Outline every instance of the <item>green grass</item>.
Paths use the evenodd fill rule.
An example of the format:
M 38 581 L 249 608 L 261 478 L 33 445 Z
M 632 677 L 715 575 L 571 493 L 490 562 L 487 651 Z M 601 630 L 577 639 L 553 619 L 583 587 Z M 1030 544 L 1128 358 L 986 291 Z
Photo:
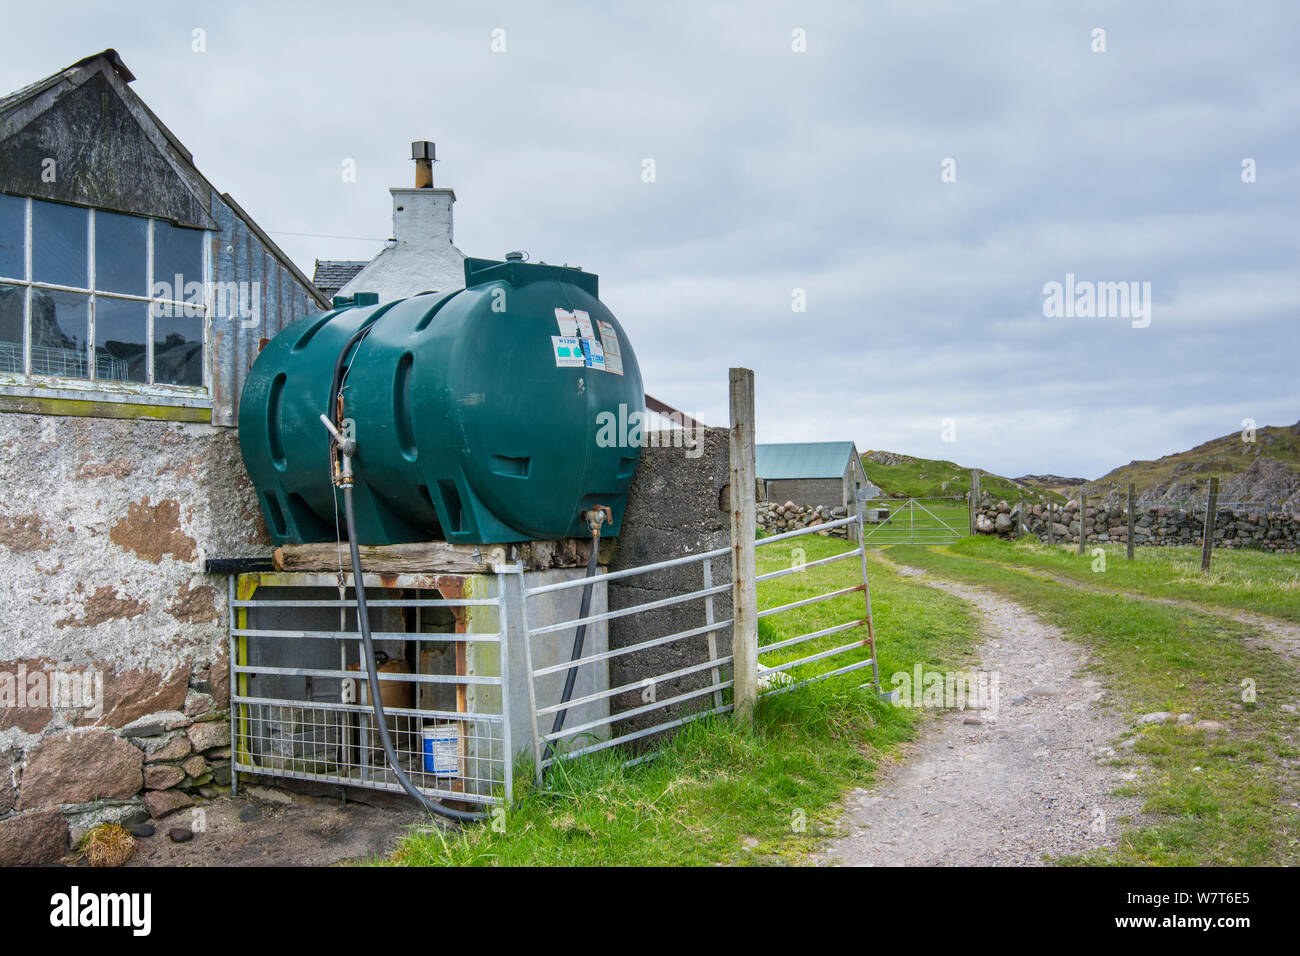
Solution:
M 761 701 L 751 728 L 724 716 L 705 718 L 687 725 L 660 749 L 658 758 L 627 769 L 619 765 L 626 755 L 607 750 L 558 765 L 548 777 L 546 790 L 530 790 L 492 825 L 475 826 L 450 834 L 421 829 L 405 839 L 389 862 L 396 865 L 698 865 L 799 862 L 829 834 L 846 789 L 869 784 L 880 761 L 915 733 L 922 712 L 890 706 L 858 687 L 871 673 L 865 669 Z M 882 673 L 911 668 L 916 660 L 954 668 L 969 660 L 976 637 L 975 623 L 964 603 L 873 565 L 872 593 Z M 759 584 L 760 606 L 771 607 L 861 581 L 860 563 L 853 558 Z M 794 636 L 862 616 L 861 593 L 761 619 L 767 641 Z M 759 548 L 759 573 L 844 552 L 846 545 L 835 539 L 810 536 Z M 799 645 L 801 655 L 849 642 L 857 631 Z
M 1300 623 L 1300 556 L 1218 549 L 1213 553 L 1210 572 L 1200 572 L 1200 548 L 1170 547 L 1136 547 L 1133 561 L 1126 559 L 1124 546 L 1090 545 L 1084 555 L 1078 554 L 1075 546 L 1050 546 L 1026 537 L 1013 542 L 982 536 L 962 540 L 951 546 L 953 554 L 1046 571 L 1094 587 L 1112 588 L 1148 596 L 1184 600 L 1209 606 L 1257 612 Z M 1105 549 L 1104 571 L 1094 569 L 1094 565 L 1100 566 L 1092 552 L 1097 546 Z
M 1092 669 L 1132 716 L 1156 711 L 1185 712 L 1224 723 L 1228 731 L 1217 736 L 1175 725 L 1149 726 L 1137 732 L 1136 754 L 1152 768 L 1132 784 L 1156 822 L 1126 830 L 1116 848 L 1091 853 L 1065 862 L 1135 865 L 1295 865 L 1300 859 L 1295 736 L 1300 719 L 1279 709 L 1282 703 L 1295 703 L 1300 676 L 1294 663 L 1242 641 L 1251 629 L 1220 617 L 1125 596 L 1078 590 L 1021 570 L 974 558 L 977 546 L 967 543 L 951 548 L 894 547 L 887 552 L 891 558 L 947 578 L 981 586 L 1016 601 L 1088 647 Z M 1257 703 L 1243 703 L 1243 681 L 1253 682 Z M 1227 565 L 1247 556 L 1235 553 L 1215 557 Z M 1001 552 L 1004 557 L 1021 556 L 1019 549 Z
M 938 498 L 964 495 L 970 488 L 970 469 L 950 461 L 919 458 L 904 456 L 905 460 L 895 465 L 880 464 L 863 455 L 862 464 L 866 476 L 887 494 L 894 497 Z M 980 490 L 1013 503 L 1023 496 L 1030 502 L 1065 502 L 1065 497 L 1049 490 L 1018 485 L 1010 479 L 981 471 Z

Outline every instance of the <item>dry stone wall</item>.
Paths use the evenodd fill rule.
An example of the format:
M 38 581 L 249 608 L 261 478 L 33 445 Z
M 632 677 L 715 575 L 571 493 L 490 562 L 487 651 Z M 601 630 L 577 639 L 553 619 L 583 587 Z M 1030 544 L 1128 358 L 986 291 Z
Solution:
M 758 528 L 767 534 L 773 534 L 813 527 L 847 517 L 848 513 L 845 507 L 812 506 L 795 504 L 792 500 L 783 503 L 769 502 L 757 502 L 756 517 Z M 846 538 L 848 526 L 841 526 L 821 533 L 831 536 Z
M 1213 547 L 1244 548 L 1283 553 L 1295 553 L 1300 545 L 1300 514 L 1285 512 L 1250 513 L 1243 511 L 1219 510 L 1216 515 Z M 1086 505 L 1081 519 L 1078 500 L 1072 500 L 1051 514 L 1052 536 L 1056 542 L 1078 543 L 1081 525 L 1087 543 L 1127 543 L 1127 511 L 1122 505 Z M 1164 506 L 1140 506 L 1135 519 L 1134 545 L 1202 546 L 1205 513 Z M 976 519 L 976 533 L 1013 539 L 1022 534 L 1019 505 L 983 498 Z M 1046 505 L 1026 506 L 1024 531 L 1046 542 L 1049 536 L 1049 518 Z

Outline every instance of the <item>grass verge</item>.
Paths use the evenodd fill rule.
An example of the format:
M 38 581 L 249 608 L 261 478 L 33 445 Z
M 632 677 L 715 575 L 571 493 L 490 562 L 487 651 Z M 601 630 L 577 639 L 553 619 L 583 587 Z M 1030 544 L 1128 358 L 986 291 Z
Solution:
M 1272 652 L 1247 645 L 1242 638 L 1251 628 L 1212 615 L 1124 596 L 1078 590 L 1011 567 L 975 559 L 966 548 L 889 548 L 888 557 L 949 579 L 978 585 L 1019 603 L 1089 647 L 1091 666 L 1125 708 L 1136 715 L 1160 711 L 1189 714 L 1226 725 L 1220 734 L 1172 724 L 1146 726 L 1136 732 L 1135 751 L 1150 768 L 1132 784 L 1156 822 L 1124 831 L 1117 847 L 1084 855 L 1065 862 L 1137 865 L 1295 865 L 1300 859 L 1296 734 L 1300 718 L 1279 708 L 1296 702 L 1298 669 Z
M 858 687 L 871 673 L 863 670 L 761 701 L 752 728 L 724 716 L 692 722 L 663 744 L 656 759 L 631 767 L 619 766 L 626 756 L 604 751 L 558 765 L 544 790 L 531 790 L 491 823 L 451 833 L 420 829 L 405 839 L 388 863 L 409 866 L 444 865 L 699 865 L 798 862 L 830 833 L 844 791 L 869 783 L 882 758 L 914 735 L 920 712 L 888 705 Z M 874 566 L 871 581 L 882 673 L 911 668 L 915 660 L 957 668 L 969 661 L 977 630 L 965 603 Z M 860 564 L 853 558 L 759 584 L 760 606 L 771 607 L 861 581 Z M 770 638 L 791 637 L 862 615 L 860 593 L 763 619 Z M 811 536 L 758 549 L 760 573 L 848 550 L 840 540 Z M 805 654 L 819 648 L 808 642 Z
M 1293 621 L 1300 621 L 1300 555 L 1269 554 L 1257 551 L 1216 549 L 1209 572 L 1200 572 L 1200 548 L 1181 547 L 1136 547 L 1133 561 L 1126 559 L 1124 545 L 1090 545 L 1083 555 L 1077 554 L 1077 546 L 1050 546 L 1026 537 L 1013 542 L 982 536 L 960 540 L 949 548 L 953 554 L 1043 570 L 1093 586 L 1111 587 L 1153 597 L 1180 599 L 1215 607 L 1258 612 Z M 1104 565 L 1092 551 L 1097 547 L 1104 548 Z

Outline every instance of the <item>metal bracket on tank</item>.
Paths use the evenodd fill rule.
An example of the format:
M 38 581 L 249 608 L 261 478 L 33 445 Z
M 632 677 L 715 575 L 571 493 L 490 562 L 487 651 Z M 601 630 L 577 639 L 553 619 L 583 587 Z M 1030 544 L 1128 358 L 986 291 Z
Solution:
M 353 484 L 352 457 L 356 449 L 356 439 L 344 437 L 326 415 L 322 414 L 320 419 L 330 434 L 342 457 L 341 467 L 335 462 L 333 482 L 338 488 L 349 487 Z

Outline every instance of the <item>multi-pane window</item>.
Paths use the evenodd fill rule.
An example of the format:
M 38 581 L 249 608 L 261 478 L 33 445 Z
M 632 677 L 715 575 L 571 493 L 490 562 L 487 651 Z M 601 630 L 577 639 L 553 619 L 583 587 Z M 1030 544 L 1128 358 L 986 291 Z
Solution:
M 205 317 L 204 232 L 145 218 L 0 194 L 0 372 L 96 381 L 203 387 Z

